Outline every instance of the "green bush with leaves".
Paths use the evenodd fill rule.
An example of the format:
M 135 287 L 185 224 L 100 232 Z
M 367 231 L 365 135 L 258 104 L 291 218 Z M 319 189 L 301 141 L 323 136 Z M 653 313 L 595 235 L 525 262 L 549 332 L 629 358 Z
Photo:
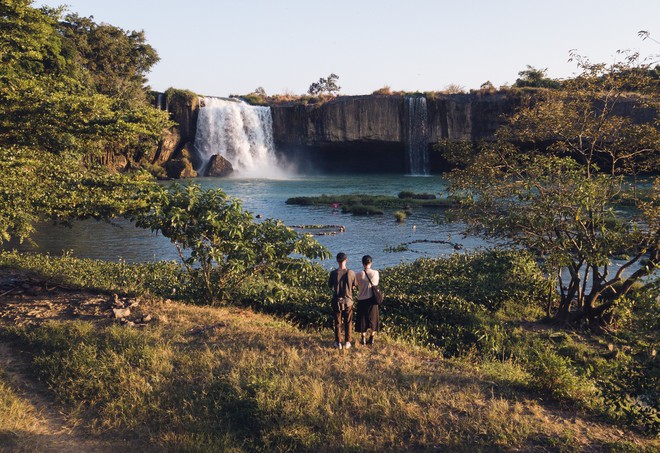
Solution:
M 445 155 L 459 167 L 451 172 L 449 192 L 458 200 L 450 218 L 465 223 L 467 232 L 506 241 L 513 246 L 532 252 L 560 288 L 557 297 L 548 299 L 547 312 L 562 323 L 585 321 L 596 328 L 607 326 L 607 313 L 614 305 L 616 298 L 627 295 L 641 279 L 657 271 L 660 260 L 660 180 L 657 176 L 660 142 L 657 114 L 660 104 L 659 81 L 652 76 L 648 63 L 637 63 L 638 55 L 628 55 L 626 60 L 609 65 L 591 63 L 586 58 L 572 54 L 582 72 L 575 78 L 564 81 L 559 90 L 544 90 L 527 99 L 496 133 L 496 139 L 482 144 L 478 150 L 463 147 L 462 153 Z M 650 194 L 637 188 L 651 184 L 654 189 Z M 617 258 L 624 262 L 615 268 L 611 262 Z M 656 172 L 646 180 L 638 175 Z M 536 79 L 543 74 L 531 69 Z M 621 200 L 625 200 L 626 210 L 622 209 Z
M 399 294 L 448 294 L 468 300 L 491 310 L 498 310 L 507 302 L 513 301 L 521 305 L 535 303 L 547 293 L 548 285 L 539 267 L 529 255 L 518 251 L 489 251 L 473 253 L 469 255 L 455 254 L 443 259 L 419 259 L 412 265 L 401 265 L 385 270 L 383 274 L 386 279 L 388 292 Z
M 329 252 L 309 235 L 300 235 L 279 221 L 268 219 L 262 222 L 256 222 L 251 214 L 243 209 L 238 200 L 228 196 L 220 189 L 204 190 L 198 185 L 183 186 L 176 184 L 160 192 L 151 210 L 136 217 L 137 226 L 160 232 L 176 246 L 178 253 L 194 284 L 202 288 L 204 297 L 208 302 L 232 300 L 236 295 L 238 287 L 248 279 L 258 275 L 268 278 L 279 278 L 282 270 L 290 266 L 299 266 L 302 273 L 313 266 L 308 261 L 293 258 L 294 253 L 309 258 L 328 257 Z
M 570 359 L 557 353 L 543 343 L 532 355 L 527 366 L 532 376 L 532 386 L 543 392 L 547 393 L 557 400 L 572 401 L 583 407 L 596 407 L 599 402 L 599 392 L 591 380 L 581 376 L 577 369 L 573 364 Z
M 76 258 L 69 253 L 57 257 L 41 254 L 20 253 L 16 251 L 1 251 L 0 256 L 0 267 L 22 269 L 51 282 L 73 287 L 90 289 L 95 291 L 110 292 L 137 296 L 149 294 L 160 297 L 185 300 L 190 297 L 191 291 L 187 275 L 178 263 L 171 261 L 129 263 L 125 261 L 111 262 L 100 260 Z

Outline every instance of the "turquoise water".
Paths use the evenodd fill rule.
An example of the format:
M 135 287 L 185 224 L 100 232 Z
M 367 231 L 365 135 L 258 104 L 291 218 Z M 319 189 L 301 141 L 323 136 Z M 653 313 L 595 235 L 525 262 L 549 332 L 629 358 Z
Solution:
M 349 267 L 359 268 L 362 255 L 369 254 L 374 258 L 374 268 L 388 267 L 403 262 L 410 262 L 420 257 L 438 257 L 457 252 L 452 244 L 436 243 L 419 243 L 410 245 L 410 251 L 386 252 L 387 248 L 414 241 L 445 241 L 461 245 L 459 253 L 485 246 L 484 242 L 476 238 L 461 238 L 461 225 L 437 225 L 433 217 L 443 215 L 442 209 L 418 208 L 402 223 L 396 223 L 392 209 L 383 215 L 364 217 L 345 214 L 331 206 L 315 207 L 288 205 L 284 202 L 290 197 L 356 193 L 397 196 L 400 191 L 411 191 L 419 193 L 431 193 L 441 196 L 446 186 L 445 180 L 440 176 L 416 177 L 397 175 L 326 175 L 320 176 L 300 176 L 281 180 L 217 178 L 200 178 L 193 181 L 207 188 L 221 188 L 227 193 L 242 200 L 244 208 L 263 218 L 278 218 L 288 225 L 343 225 L 346 231 L 335 235 L 315 236 L 318 241 L 329 248 L 333 256 L 342 251 L 349 255 Z M 114 224 L 92 221 L 77 222 L 72 228 L 56 226 L 42 226 L 34 238 L 38 248 L 22 245 L 21 249 L 36 250 L 58 255 L 67 250 L 80 257 L 113 260 L 122 259 L 132 262 L 159 259 L 178 259 L 175 248 L 167 239 L 148 231 L 135 228 L 128 222 L 121 221 Z M 328 268 L 334 265 L 333 259 L 321 263 Z

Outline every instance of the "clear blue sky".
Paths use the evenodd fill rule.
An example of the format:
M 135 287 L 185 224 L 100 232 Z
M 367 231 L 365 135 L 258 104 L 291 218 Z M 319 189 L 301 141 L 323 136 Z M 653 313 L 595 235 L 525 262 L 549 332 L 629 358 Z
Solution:
M 660 53 L 660 44 L 637 37 L 638 30 L 649 30 L 653 38 L 660 41 L 660 0 L 559 0 L 542 2 L 531 0 L 399 0 L 74 0 L 35 0 L 34 6 L 68 4 L 71 11 L 129 30 L 144 30 L 149 43 L 157 49 L 161 59 L 149 75 L 151 88 L 162 91 L 170 87 L 190 89 L 200 94 L 220 96 L 249 93 L 261 85 L 268 94 L 289 92 L 303 95 L 311 83 L 334 72 L 338 75 L 342 94 L 367 94 L 386 85 L 394 90 L 417 91 L 441 90 L 451 83 L 474 89 L 489 79 L 495 86 L 515 82 L 518 72 L 529 66 L 548 69 L 548 76 L 558 78 L 570 77 L 576 70 L 575 64 L 567 62 L 569 50 L 575 49 L 595 62 L 612 62 L 618 49 L 631 49 L 645 55 Z

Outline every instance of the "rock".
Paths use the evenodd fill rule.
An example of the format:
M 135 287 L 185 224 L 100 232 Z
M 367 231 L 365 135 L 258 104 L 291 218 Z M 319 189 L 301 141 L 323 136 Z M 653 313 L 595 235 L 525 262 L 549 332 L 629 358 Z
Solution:
M 175 159 L 168 161 L 165 167 L 168 177 L 175 179 L 193 178 L 197 176 L 197 173 L 194 169 L 192 164 L 188 158 L 184 156 L 178 159 Z
M 151 321 L 152 320 L 152 316 L 148 314 L 144 315 L 143 314 L 141 321 L 143 323 L 147 323 Z
M 228 176 L 234 171 L 231 163 L 227 159 L 220 155 L 216 154 L 211 157 L 204 176 L 223 177 Z
M 139 305 L 139 301 L 137 299 L 133 299 L 135 300 L 130 301 L 128 305 L 129 308 L 134 308 L 138 306 Z
M 113 294 L 112 299 L 112 303 L 115 308 L 122 308 L 124 307 L 124 303 L 121 300 L 117 294 Z
M 180 144 L 181 140 L 181 135 L 178 128 L 174 127 L 165 130 L 159 144 L 158 149 L 152 163 L 162 166 L 170 160 Z
M 129 308 L 114 308 L 112 309 L 115 319 L 121 319 L 130 316 L 131 312 Z
M 283 156 L 297 163 L 324 170 L 338 170 L 355 169 L 361 172 L 365 171 L 364 161 L 368 161 L 372 171 L 401 172 L 406 166 L 406 143 L 411 121 L 406 110 L 406 97 L 398 95 L 368 95 L 364 96 L 341 96 L 320 104 L 284 104 L 271 106 L 274 140 Z M 458 141 L 476 141 L 492 138 L 495 132 L 503 123 L 502 114 L 511 113 L 519 103 L 519 96 L 504 93 L 485 96 L 470 94 L 439 94 L 426 97 L 427 119 L 426 128 L 428 145 L 443 139 Z M 431 168 L 445 168 L 447 164 L 438 153 L 431 153 L 429 157 Z

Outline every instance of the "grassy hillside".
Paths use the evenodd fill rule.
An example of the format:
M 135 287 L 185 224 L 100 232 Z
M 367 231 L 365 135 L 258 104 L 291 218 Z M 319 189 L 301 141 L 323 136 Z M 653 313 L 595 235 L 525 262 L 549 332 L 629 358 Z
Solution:
M 37 377 L 50 396 L 67 414 L 70 424 L 82 426 L 98 440 L 128 439 L 127 451 L 399 451 L 404 450 L 489 451 L 656 451 L 659 442 L 613 425 L 585 410 L 521 385 L 525 377 L 514 361 L 490 362 L 468 355 L 458 359 L 444 359 L 441 353 L 385 337 L 373 348 L 360 347 L 341 353 L 331 348 L 330 330 L 300 330 L 284 320 L 238 307 L 202 307 L 146 296 L 120 299 L 133 307 L 131 317 L 137 325 L 121 324 L 112 319 L 113 294 L 46 284 L 22 272 L 3 288 L 15 288 L 5 296 L 1 320 L 2 341 L 29 363 L 27 377 Z M 0 432 L 12 438 L 15 445 L 29 444 L 38 412 L 8 385 L 0 384 Z M 140 323 L 145 315 L 151 315 L 151 322 Z
M 330 348 L 330 332 L 305 333 L 271 317 L 236 308 L 213 308 L 149 301 L 142 308 L 158 320 L 140 329 L 116 325 L 102 317 L 95 321 L 54 320 L 35 328 L 27 325 L 2 329 L 17 349 L 30 350 L 33 355 L 33 369 L 76 421 L 98 432 L 112 433 L 118 431 L 139 441 L 147 440 L 158 451 L 379 451 L 411 449 L 446 449 L 454 451 L 501 450 L 626 450 L 628 446 L 653 445 L 630 436 L 621 438 L 620 431 L 538 399 L 514 388 L 484 379 L 478 370 L 444 361 L 436 355 L 388 341 L 374 348 L 357 348 L 342 354 Z

